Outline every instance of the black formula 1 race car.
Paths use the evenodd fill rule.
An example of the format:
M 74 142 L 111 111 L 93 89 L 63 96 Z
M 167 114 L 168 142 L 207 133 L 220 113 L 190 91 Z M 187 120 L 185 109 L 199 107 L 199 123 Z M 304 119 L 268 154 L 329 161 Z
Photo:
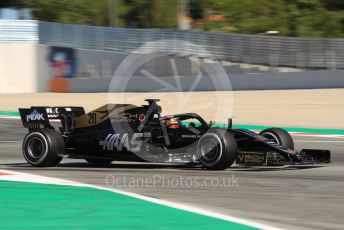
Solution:
M 271 128 L 264 130 L 258 134 L 249 130 L 232 128 L 232 119 L 228 120 L 228 127 L 224 128 L 213 127 L 212 123 L 207 123 L 198 115 L 194 113 L 188 113 L 166 116 L 161 116 L 162 109 L 157 103 L 158 99 L 147 99 L 147 105 L 137 106 L 130 104 L 108 104 L 88 113 L 81 107 L 42 107 L 20 108 L 19 110 L 24 127 L 28 128 L 29 132 L 24 139 L 22 149 L 25 160 L 33 166 L 45 167 L 57 165 L 63 157 L 84 159 L 93 164 L 108 164 L 114 161 L 135 161 L 177 163 L 189 163 L 202 166 L 212 170 L 224 170 L 233 164 L 258 165 L 281 165 L 330 163 L 330 152 L 326 150 L 317 150 L 305 149 L 295 152 L 293 140 L 288 132 L 280 128 Z M 49 120 L 61 121 L 57 132 L 54 127 L 54 123 Z

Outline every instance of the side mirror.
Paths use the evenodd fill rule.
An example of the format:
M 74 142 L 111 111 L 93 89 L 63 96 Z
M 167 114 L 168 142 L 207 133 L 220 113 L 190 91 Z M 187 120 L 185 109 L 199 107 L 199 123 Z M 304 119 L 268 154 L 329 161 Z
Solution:
M 215 124 L 215 121 L 209 121 L 209 126 L 211 126 Z

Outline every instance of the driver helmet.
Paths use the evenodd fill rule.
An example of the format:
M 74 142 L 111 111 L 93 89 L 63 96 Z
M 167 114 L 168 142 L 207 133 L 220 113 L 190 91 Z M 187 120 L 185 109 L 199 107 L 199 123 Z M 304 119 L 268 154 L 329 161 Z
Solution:
M 179 128 L 180 126 L 180 122 L 178 118 L 170 118 L 165 120 L 166 127 L 171 128 Z

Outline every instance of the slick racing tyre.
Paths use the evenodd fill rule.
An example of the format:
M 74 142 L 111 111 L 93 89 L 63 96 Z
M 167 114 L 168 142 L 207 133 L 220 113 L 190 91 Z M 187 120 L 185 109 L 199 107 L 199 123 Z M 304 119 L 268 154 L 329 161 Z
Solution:
M 286 130 L 279 128 L 269 128 L 264 130 L 259 134 L 273 141 L 278 144 L 282 145 L 292 150 L 294 150 L 294 142 L 291 136 Z
M 235 139 L 232 134 L 226 131 L 214 130 L 215 131 L 210 131 L 202 136 L 199 140 L 197 144 L 197 153 L 196 151 L 198 161 L 206 168 L 212 170 L 223 170 L 229 167 L 233 164 L 236 159 L 237 155 L 237 144 Z
M 112 164 L 110 163 L 114 160 L 105 159 L 89 158 L 85 158 L 85 160 L 89 163 L 93 165 L 107 165 Z
M 65 143 L 62 136 L 57 132 L 53 129 L 43 128 L 45 129 L 38 129 L 27 134 L 24 139 L 22 149 L 23 155 L 27 162 L 33 166 L 40 167 L 45 167 L 54 166 L 58 164 L 62 159 L 58 154 L 65 154 Z

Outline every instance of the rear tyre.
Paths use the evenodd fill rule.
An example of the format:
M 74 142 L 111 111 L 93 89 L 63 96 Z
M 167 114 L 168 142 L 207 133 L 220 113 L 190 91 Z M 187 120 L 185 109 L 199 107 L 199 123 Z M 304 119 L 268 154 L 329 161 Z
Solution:
M 282 145 L 292 150 L 294 150 L 294 142 L 291 136 L 286 130 L 279 128 L 269 128 L 264 130 L 259 134 L 273 141 L 278 144 Z
M 85 158 L 85 160 L 89 163 L 93 165 L 107 165 L 112 164 L 110 163 L 114 160 L 105 159 L 89 158 Z
M 45 167 L 54 166 L 58 164 L 62 159 L 58 154 L 65 154 L 65 143 L 63 137 L 57 132 L 53 129 L 43 128 L 45 129 L 38 129 L 31 132 L 26 135 L 24 139 L 22 149 L 23 155 L 27 162 L 33 166 L 40 167 Z
M 229 167 L 233 164 L 236 159 L 237 155 L 237 144 L 235 139 L 232 134 L 226 131 L 220 130 L 213 130 L 203 135 L 199 140 L 197 144 L 197 158 L 202 165 L 206 168 L 212 170 L 223 170 Z

